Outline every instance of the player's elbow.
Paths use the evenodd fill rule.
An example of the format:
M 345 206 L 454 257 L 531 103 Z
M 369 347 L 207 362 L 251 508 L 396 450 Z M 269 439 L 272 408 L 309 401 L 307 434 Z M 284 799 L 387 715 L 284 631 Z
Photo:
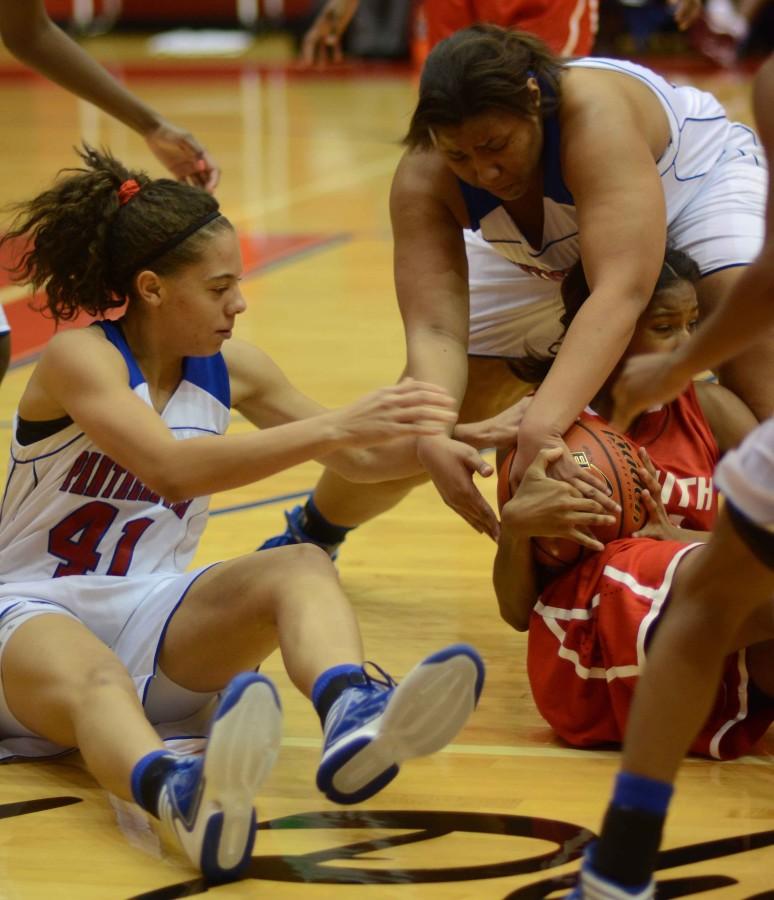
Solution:
M 172 455 L 163 455 L 147 460 L 143 465 L 136 468 L 135 475 L 149 490 L 170 503 L 182 502 L 188 500 L 197 495 L 197 491 L 192 483 L 186 467 Z
M 515 602 L 511 592 L 508 596 L 504 596 L 500 591 L 496 591 L 500 616 L 507 624 L 515 630 L 521 632 L 527 632 L 529 625 L 531 609 L 524 609 L 521 604 Z
M 37 47 L 48 29 L 54 27 L 45 14 L 40 15 L 8 16 L 0 14 L 0 34 L 3 43 L 9 52 L 24 62 L 34 63 L 37 56 Z
M 510 626 L 515 630 L 519 632 L 528 632 L 530 615 L 524 616 L 514 614 L 512 610 L 504 609 L 501 605 L 500 610 L 501 618 Z

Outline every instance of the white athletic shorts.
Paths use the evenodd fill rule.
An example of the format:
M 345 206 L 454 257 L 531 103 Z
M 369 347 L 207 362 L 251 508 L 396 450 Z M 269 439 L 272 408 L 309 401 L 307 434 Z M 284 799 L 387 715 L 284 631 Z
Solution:
M 0 335 L 9 333 L 11 329 L 1 303 L 0 305 Z
M 527 274 L 520 267 L 497 252 L 476 232 L 466 229 L 464 233 L 469 272 L 470 310 L 469 354 L 476 356 L 515 357 L 524 355 L 525 343 L 542 350 L 562 333 L 559 318 L 563 312 L 558 283 Z
M 689 254 L 696 262 L 703 276 L 725 269 L 748 264 L 756 258 L 763 244 L 768 170 L 761 163 L 762 155 L 753 133 L 741 127 L 734 130 L 733 140 L 695 194 L 673 219 L 668 229 L 668 244 Z M 533 341 L 529 336 L 530 331 L 555 339 L 562 332 L 557 319 L 563 313 L 558 283 L 532 276 L 497 252 L 476 232 L 464 230 L 469 270 L 470 300 L 470 325 L 469 354 L 489 356 L 522 356 L 525 342 L 542 347 L 546 342 L 543 337 Z
M 765 218 L 768 175 L 759 144 L 751 130 L 739 127 L 734 129 L 733 139 L 724 149 L 723 155 L 702 182 L 701 187 L 671 223 L 668 227 L 668 243 L 691 256 L 696 261 L 703 277 L 726 268 L 749 264 L 756 258 L 762 246 L 765 233 Z
M 719 463 L 714 476 L 715 484 L 737 510 L 755 524 L 774 533 L 774 417 L 770 417 L 749 434 L 740 446 L 728 452 Z
M 17 628 L 32 617 L 51 613 L 69 616 L 81 622 L 116 654 L 132 677 L 148 718 L 165 738 L 202 736 L 205 725 L 198 721 L 177 735 L 179 721 L 208 711 L 215 694 L 193 692 L 171 682 L 157 667 L 158 656 L 167 625 L 192 584 L 209 566 L 182 574 L 153 574 L 128 577 L 102 576 L 71 576 L 35 582 L 0 585 L 0 665 L 5 646 Z M 51 757 L 71 750 L 38 737 L 15 719 L 6 703 L 0 673 L 0 761 L 18 757 Z M 116 610 L 115 616 L 106 615 L 106 610 Z M 92 610 L 98 610 L 100 614 L 89 616 Z

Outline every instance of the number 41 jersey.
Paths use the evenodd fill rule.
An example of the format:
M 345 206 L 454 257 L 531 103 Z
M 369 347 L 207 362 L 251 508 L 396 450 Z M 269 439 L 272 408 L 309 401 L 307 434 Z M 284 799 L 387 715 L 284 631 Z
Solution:
M 71 575 L 97 574 L 118 576 L 184 571 L 191 560 L 206 522 L 209 496 L 173 503 L 167 502 L 104 453 L 72 421 L 49 435 L 21 444 L 15 420 L 8 475 L 0 509 L 0 583 L 25 582 Z M 181 380 L 160 416 L 178 440 L 225 432 L 229 421 L 230 397 L 228 373 L 221 353 L 209 357 L 185 358 Z M 117 322 L 101 322 L 91 326 L 101 328 L 126 361 L 131 389 L 150 406 L 149 389 Z

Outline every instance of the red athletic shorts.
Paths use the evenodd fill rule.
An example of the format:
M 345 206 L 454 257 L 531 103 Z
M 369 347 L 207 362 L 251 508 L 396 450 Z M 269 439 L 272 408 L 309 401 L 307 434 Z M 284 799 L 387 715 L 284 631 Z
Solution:
M 636 537 L 612 541 L 605 549 L 553 580 L 542 594 L 531 617 L 528 640 L 528 674 L 535 702 L 541 714 L 564 740 L 577 747 L 622 742 L 631 701 L 650 637 L 666 604 L 677 565 L 698 546 Z M 748 752 L 774 721 L 774 698 L 767 697 L 748 681 L 744 650 L 727 657 L 723 679 L 714 708 L 692 748 L 692 752 L 721 759 L 735 758 Z
M 591 52 L 598 25 L 598 0 L 423 0 L 429 48 L 458 30 L 480 22 L 492 23 L 503 27 L 528 31 L 540 37 L 556 53 L 563 56 L 584 56 Z

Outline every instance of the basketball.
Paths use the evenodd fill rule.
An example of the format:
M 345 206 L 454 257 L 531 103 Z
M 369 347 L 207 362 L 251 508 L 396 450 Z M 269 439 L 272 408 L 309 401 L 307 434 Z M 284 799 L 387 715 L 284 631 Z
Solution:
M 636 446 L 624 435 L 614 429 L 602 419 L 585 418 L 578 421 L 566 432 L 564 439 L 579 466 L 590 469 L 607 484 L 609 495 L 621 508 L 615 523 L 590 529 L 595 537 L 604 545 L 615 539 L 629 536 L 643 527 L 647 521 L 647 511 L 642 501 L 642 486 L 637 472 L 640 462 Z M 587 551 L 573 540 L 535 536 L 532 540 L 534 558 L 539 564 L 552 568 L 562 568 L 579 562 Z M 515 446 L 508 454 L 500 469 L 497 488 L 498 504 L 500 511 L 512 495 L 510 485 L 510 472 L 516 450 Z

